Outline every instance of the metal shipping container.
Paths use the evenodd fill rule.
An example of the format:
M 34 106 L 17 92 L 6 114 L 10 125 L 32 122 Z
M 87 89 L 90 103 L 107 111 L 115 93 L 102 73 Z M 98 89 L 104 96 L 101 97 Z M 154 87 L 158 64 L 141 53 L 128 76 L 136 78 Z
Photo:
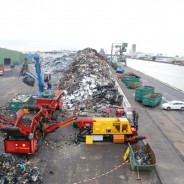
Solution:
M 139 170 L 150 171 L 154 169 L 156 165 L 156 159 L 155 154 L 152 149 L 148 143 L 145 145 L 132 145 L 129 143 L 130 152 L 129 157 L 130 161 L 131 169 L 136 171 Z
M 160 93 L 151 93 L 149 94 L 144 96 L 142 102 L 143 105 L 154 107 L 159 104 L 162 100 L 162 94 Z
M 138 101 L 142 101 L 144 96 L 150 93 L 154 93 L 154 90 L 155 88 L 151 86 L 144 86 L 137 88 L 135 92 L 135 100 Z
M 30 94 L 19 94 L 17 95 L 11 99 L 8 103 L 8 107 L 12 110 L 16 112 L 20 109 L 22 108 L 22 106 L 27 104 L 28 105 L 32 105 L 34 101 L 34 99 L 32 95 Z

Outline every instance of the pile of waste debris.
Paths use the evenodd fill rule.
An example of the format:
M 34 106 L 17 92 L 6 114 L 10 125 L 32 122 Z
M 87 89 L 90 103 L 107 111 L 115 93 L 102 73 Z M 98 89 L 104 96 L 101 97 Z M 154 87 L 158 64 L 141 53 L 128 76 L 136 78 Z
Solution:
M 11 102 L 27 102 L 28 100 L 32 95 L 30 94 L 19 94 L 17 95 L 11 99 Z
M 24 184 L 22 183 L 37 184 L 42 183 L 42 177 L 38 168 L 35 166 L 29 161 L 27 162 L 21 158 L 16 158 L 13 156 L 9 154 L 0 154 L 0 183 L 3 184 Z
M 111 73 L 110 74 L 109 66 L 107 63 L 107 58 L 100 54 L 94 49 L 90 48 L 86 48 L 77 52 L 74 57 L 74 61 L 70 64 L 64 74 L 64 77 L 60 79 L 58 89 L 62 89 L 67 91 L 67 95 L 64 97 L 64 101 L 63 110 L 70 112 L 74 115 L 80 114 L 86 112 L 89 116 L 91 111 L 92 114 L 96 113 L 96 116 L 102 116 L 102 115 L 108 107 L 113 106 L 121 105 L 123 98 L 119 93 L 116 85 Z
M 75 55 L 75 51 L 64 51 L 58 55 L 48 54 L 42 55 L 43 58 L 41 62 L 41 68 L 43 69 L 44 73 L 45 71 L 53 73 L 63 72 L 67 66 L 73 62 L 73 59 Z

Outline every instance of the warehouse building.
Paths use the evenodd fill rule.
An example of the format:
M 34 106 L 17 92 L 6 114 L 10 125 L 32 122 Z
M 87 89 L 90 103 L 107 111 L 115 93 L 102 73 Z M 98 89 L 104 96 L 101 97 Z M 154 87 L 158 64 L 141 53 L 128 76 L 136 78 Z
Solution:
M 22 52 L 6 49 L 4 48 L 0 48 L 0 65 L 9 66 L 15 66 L 23 63 L 25 59 L 25 54 L 21 53 Z

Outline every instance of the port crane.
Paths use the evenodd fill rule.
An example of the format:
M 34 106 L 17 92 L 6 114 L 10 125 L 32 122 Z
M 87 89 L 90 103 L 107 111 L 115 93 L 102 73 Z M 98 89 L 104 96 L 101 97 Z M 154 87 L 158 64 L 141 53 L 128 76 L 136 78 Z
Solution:
M 126 58 L 124 54 L 122 53 L 126 52 L 126 49 L 128 45 L 128 43 L 112 43 L 111 50 L 111 62 L 113 61 L 113 57 L 115 56 L 117 57 L 117 61 L 122 62 L 123 62 L 125 66 L 127 65 L 126 62 Z

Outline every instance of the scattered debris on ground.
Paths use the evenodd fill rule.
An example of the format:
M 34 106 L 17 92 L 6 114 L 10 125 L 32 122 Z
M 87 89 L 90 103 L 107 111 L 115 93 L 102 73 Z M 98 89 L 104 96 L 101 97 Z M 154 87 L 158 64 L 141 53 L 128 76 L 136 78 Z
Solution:
M 26 159 L 18 158 L 9 154 L 0 154 L 0 183 L 3 184 L 28 184 L 26 183 L 33 184 L 33 183 L 36 184 L 42 183 L 42 177 L 38 168 L 30 161 L 26 161 Z
M 3 116 L 3 117 L 13 121 L 17 120 L 16 119 L 16 112 L 15 112 L 11 110 L 6 106 L 2 106 L 4 107 L 0 107 L 0 115 Z M 0 123 L 4 123 L 6 122 L 2 122 Z
M 62 51 L 64 52 L 58 55 L 44 55 L 42 56 L 43 58 L 41 62 L 41 67 L 43 71 L 45 71 L 53 73 L 53 74 L 58 73 L 62 73 L 67 67 L 67 66 L 73 62 L 73 59 L 75 55 L 75 52 L 73 51 Z

